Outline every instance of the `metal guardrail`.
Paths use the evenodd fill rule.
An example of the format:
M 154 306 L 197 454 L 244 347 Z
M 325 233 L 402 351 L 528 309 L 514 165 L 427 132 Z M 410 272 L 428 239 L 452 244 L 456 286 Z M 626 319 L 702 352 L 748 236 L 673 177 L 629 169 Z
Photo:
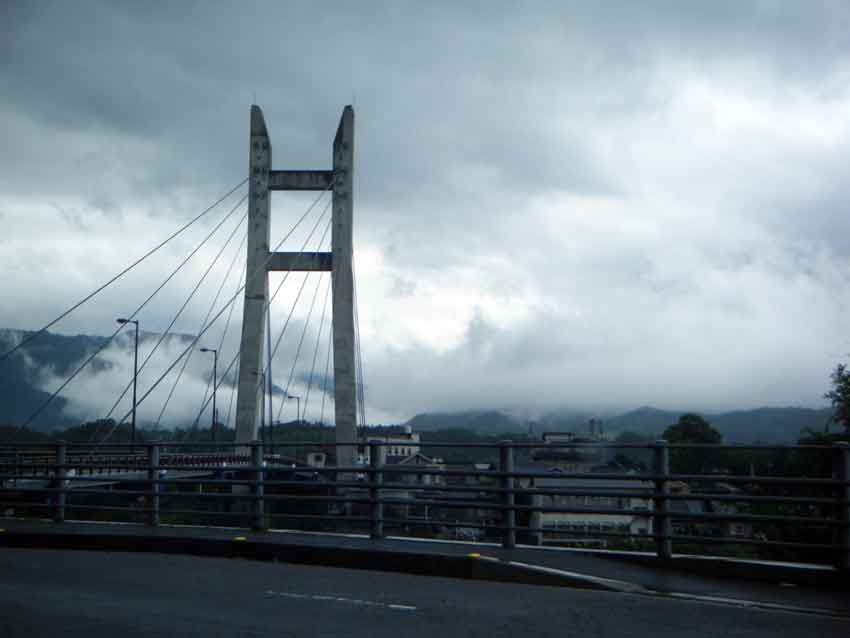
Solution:
M 313 467 L 286 456 L 264 454 L 262 445 L 210 444 L 136 443 L 131 454 L 129 445 L 100 446 L 97 450 L 83 444 L 0 445 L 0 511 L 20 516 L 46 515 L 61 524 L 70 511 L 114 519 L 124 517 L 155 527 L 166 517 L 186 519 L 227 519 L 227 523 L 263 531 L 281 520 L 308 525 L 334 524 L 339 532 L 365 527 L 373 539 L 384 538 L 388 527 L 410 535 L 410 529 L 479 530 L 482 535 L 500 540 L 505 549 L 527 543 L 540 543 L 545 536 L 651 544 L 659 560 L 671 558 L 675 544 L 719 545 L 728 544 L 815 553 L 850 574 L 850 446 L 768 446 L 674 445 L 661 441 L 649 445 L 515 442 L 492 444 L 419 443 L 420 448 L 490 449 L 498 460 L 487 469 L 455 467 L 436 462 L 427 467 L 386 463 L 385 450 L 396 444 L 373 439 L 365 442 L 323 444 L 314 442 L 275 443 L 277 449 L 328 450 L 348 446 L 369 450 L 368 465 Z M 831 455 L 830 476 L 769 476 L 672 473 L 671 452 L 694 449 L 730 451 L 748 450 Z M 543 449 L 581 452 L 589 448 L 648 450 L 652 456 L 649 469 L 642 472 L 579 472 L 517 465 L 517 456 Z M 717 533 L 716 525 L 733 523 L 753 527 L 744 537 Z M 676 504 L 714 503 L 714 511 L 691 511 Z M 590 517 L 602 521 L 595 530 L 570 523 Z M 648 523 L 635 532 L 623 519 Z M 737 489 L 732 493 L 717 493 L 718 483 Z M 410 507 L 424 509 L 425 517 L 409 514 Z M 611 519 L 620 522 L 620 528 L 602 523 Z M 623 506 L 633 499 L 646 506 Z M 465 510 L 465 516 L 444 515 Z M 188 500 L 188 507 L 172 507 Z

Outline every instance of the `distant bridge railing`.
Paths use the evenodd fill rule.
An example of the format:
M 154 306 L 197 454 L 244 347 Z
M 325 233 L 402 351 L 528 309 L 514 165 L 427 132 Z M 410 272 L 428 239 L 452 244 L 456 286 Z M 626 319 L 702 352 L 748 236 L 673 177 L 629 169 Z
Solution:
M 398 455 L 399 442 L 372 440 L 365 442 L 323 444 L 312 442 L 275 443 L 275 448 L 293 450 L 292 455 L 264 454 L 263 445 L 146 443 L 100 446 L 67 443 L 0 446 L 0 515 L 51 519 L 58 523 L 73 519 L 119 520 L 154 526 L 171 523 L 220 524 L 263 530 L 273 528 L 367 533 L 377 539 L 390 535 L 500 542 L 506 548 L 522 545 L 577 545 L 651 550 L 661 559 L 669 559 L 673 552 L 719 554 L 825 563 L 850 573 L 850 446 L 759 446 L 587 443 L 564 442 L 432 443 L 405 444 L 410 454 Z M 336 448 L 356 446 L 361 464 L 344 467 L 331 464 Z M 696 474 L 682 471 L 689 466 L 701 468 Z

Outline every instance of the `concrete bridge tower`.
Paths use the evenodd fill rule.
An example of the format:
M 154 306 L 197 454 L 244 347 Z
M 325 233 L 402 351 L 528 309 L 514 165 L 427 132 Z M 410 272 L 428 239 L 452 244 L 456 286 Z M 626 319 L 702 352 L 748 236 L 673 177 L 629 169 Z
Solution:
M 272 170 L 272 148 L 263 114 L 259 106 L 252 105 L 250 122 L 248 224 L 246 276 L 236 417 L 236 439 L 239 444 L 257 440 L 263 390 L 263 348 L 269 299 L 268 271 L 332 271 L 332 295 L 336 440 L 340 442 L 354 442 L 357 436 L 352 251 L 354 114 L 351 106 L 345 106 L 333 143 L 332 152 L 333 170 Z M 285 252 L 270 253 L 270 200 L 272 191 L 322 191 L 332 189 L 332 252 L 289 253 Z M 352 465 L 356 454 L 356 447 L 337 448 L 338 465 Z

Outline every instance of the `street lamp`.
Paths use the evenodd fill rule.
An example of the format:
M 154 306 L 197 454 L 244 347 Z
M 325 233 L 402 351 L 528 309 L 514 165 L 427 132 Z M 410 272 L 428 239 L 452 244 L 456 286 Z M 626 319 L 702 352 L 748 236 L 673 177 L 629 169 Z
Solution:
M 214 356 L 213 379 L 213 391 L 212 402 L 213 400 L 212 415 L 211 436 L 214 443 L 216 440 L 216 422 L 217 418 L 216 397 L 217 375 L 217 355 L 218 351 L 215 349 L 201 348 L 199 352 L 207 353 L 212 352 Z
M 296 399 L 297 403 L 297 405 L 296 424 L 300 425 L 300 396 L 290 395 L 287 394 L 286 398 L 289 399 Z
M 134 359 L 133 390 L 131 429 L 131 453 L 134 453 L 134 446 L 136 435 L 136 415 L 137 393 L 138 354 L 138 346 L 139 324 L 138 320 L 134 320 L 123 318 L 119 318 L 115 320 L 122 325 L 129 323 L 135 324 Z

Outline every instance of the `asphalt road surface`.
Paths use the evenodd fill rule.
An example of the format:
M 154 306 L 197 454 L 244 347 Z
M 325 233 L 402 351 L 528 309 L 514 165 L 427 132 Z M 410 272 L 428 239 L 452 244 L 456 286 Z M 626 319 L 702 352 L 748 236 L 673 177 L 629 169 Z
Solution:
M 169 555 L 1 548 L 0 553 L 0 638 L 59 636 L 94 638 L 149 636 L 257 636 L 441 638 L 452 636 L 497 638 L 506 637 L 657 638 L 781 636 L 831 637 L 850 636 L 850 621 L 842 618 L 697 601 L 668 599 L 638 595 L 485 582 L 230 559 Z

